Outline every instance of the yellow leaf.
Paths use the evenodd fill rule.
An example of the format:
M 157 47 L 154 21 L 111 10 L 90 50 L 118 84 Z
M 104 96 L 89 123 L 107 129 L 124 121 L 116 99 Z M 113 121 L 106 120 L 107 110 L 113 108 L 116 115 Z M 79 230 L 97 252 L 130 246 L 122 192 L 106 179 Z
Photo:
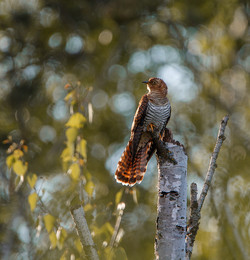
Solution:
M 55 221 L 56 220 L 55 217 L 49 214 L 48 214 L 44 216 L 44 220 L 45 226 L 48 232 L 49 234 L 52 229 L 53 229 Z
M 84 212 L 86 212 L 93 209 L 93 206 L 89 203 L 85 205 L 84 208 Z
M 71 156 L 72 156 L 70 149 L 67 147 L 62 151 L 61 155 L 61 159 L 62 157 L 63 162 L 67 162 L 71 160 Z
M 28 198 L 28 200 L 30 207 L 31 211 L 33 212 L 36 206 L 37 201 L 38 197 L 37 193 L 33 192 L 35 193 L 30 194 Z
M 109 234 L 113 234 L 114 230 L 113 226 L 108 222 L 107 222 L 102 226 L 102 230 L 106 232 L 109 232 Z
M 82 245 L 79 238 L 77 238 L 74 242 L 75 245 L 77 250 L 79 253 L 79 255 L 82 251 L 83 250 Z
M 78 128 L 78 129 L 83 127 L 83 125 L 86 121 L 86 118 L 80 113 L 78 112 L 76 113 L 71 116 L 66 124 L 67 127 L 71 127 Z
M 115 200 L 116 205 L 118 205 L 120 203 L 123 193 L 123 189 L 120 189 L 120 191 L 116 193 Z
M 15 159 L 13 155 L 9 155 L 6 159 L 6 164 L 8 167 L 10 169 L 15 161 Z
M 80 173 L 80 168 L 78 164 L 76 163 L 75 163 L 71 165 L 68 172 L 73 180 L 77 181 L 78 179 L 79 181 Z
M 59 236 L 57 236 L 58 244 L 58 248 L 61 250 L 63 248 L 64 242 L 67 236 L 67 233 L 65 229 L 60 227 L 60 230 L 58 230 Z
M 68 250 L 65 250 L 63 254 L 61 255 L 60 260 L 67 260 L 68 258 L 67 259 Z
M 13 154 L 16 160 L 17 159 L 18 159 L 24 155 L 22 151 L 20 149 L 16 149 L 13 153 Z
M 27 163 L 26 164 L 22 164 L 24 163 L 20 160 L 17 160 L 13 165 L 13 169 L 16 174 L 21 176 L 25 174 L 28 168 Z
M 66 131 L 66 136 L 68 141 L 70 142 L 74 142 L 76 139 L 78 133 L 78 129 L 77 128 L 71 127 L 72 128 L 68 128 Z
M 86 140 L 82 139 L 78 145 L 77 146 L 77 152 L 79 152 L 83 157 L 84 158 L 86 159 L 87 157 L 87 144 Z
M 85 187 L 86 192 L 90 195 L 88 196 L 92 196 L 95 186 L 93 182 L 92 181 L 88 181 Z
M 73 98 L 75 94 L 75 90 L 70 91 L 65 97 L 64 100 L 67 101 L 68 101 Z
M 30 177 L 29 175 L 27 179 L 28 179 L 28 182 L 31 188 L 33 189 L 37 180 L 37 176 L 38 175 L 34 174 Z
M 57 244 L 57 240 L 55 232 L 52 231 L 49 235 L 49 237 L 51 244 L 51 248 L 54 249 L 55 248 Z

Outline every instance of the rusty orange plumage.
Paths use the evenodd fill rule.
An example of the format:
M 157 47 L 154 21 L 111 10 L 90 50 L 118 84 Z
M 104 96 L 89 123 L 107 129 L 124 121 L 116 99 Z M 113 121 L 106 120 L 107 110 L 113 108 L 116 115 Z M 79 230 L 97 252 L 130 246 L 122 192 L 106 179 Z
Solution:
M 142 97 L 139 103 L 139 105 L 135 114 L 131 130 L 131 137 L 118 163 L 115 175 L 116 180 L 122 184 L 132 186 L 137 183 L 141 182 L 146 171 L 148 162 L 152 156 L 156 148 L 151 134 L 152 130 L 158 137 L 162 139 L 165 131 L 166 126 L 170 118 L 171 112 L 171 107 L 167 97 L 168 89 L 164 81 L 158 78 L 150 78 L 148 81 L 142 82 L 147 84 L 149 92 Z

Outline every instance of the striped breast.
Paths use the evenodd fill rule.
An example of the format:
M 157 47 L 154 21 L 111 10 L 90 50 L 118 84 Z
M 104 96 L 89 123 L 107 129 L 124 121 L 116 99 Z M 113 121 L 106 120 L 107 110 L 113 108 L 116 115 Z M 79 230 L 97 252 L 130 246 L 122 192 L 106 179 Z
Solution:
M 148 125 L 152 123 L 153 124 L 156 126 L 159 131 L 161 131 L 166 125 L 166 124 L 170 117 L 171 111 L 171 106 L 169 101 L 164 105 L 161 106 L 153 104 L 153 103 L 149 101 L 144 122 L 143 129 L 145 132 L 146 130 Z

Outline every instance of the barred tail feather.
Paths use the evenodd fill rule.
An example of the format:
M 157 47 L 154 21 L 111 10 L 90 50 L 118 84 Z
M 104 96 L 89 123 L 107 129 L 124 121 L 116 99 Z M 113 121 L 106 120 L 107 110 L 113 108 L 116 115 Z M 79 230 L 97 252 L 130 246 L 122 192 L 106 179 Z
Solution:
M 122 185 L 127 185 L 132 186 L 137 183 L 140 183 L 142 180 L 146 171 L 148 162 L 152 156 L 155 150 L 155 145 L 154 147 L 153 142 L 151 139 L 142 146 L 140 146 L 134 156 L 132 156 L 133 147 L 133 143 L 132 140 L 129 141 L 118 163 L 117 168 L 115 175 L 117 182 L 124 184 Z

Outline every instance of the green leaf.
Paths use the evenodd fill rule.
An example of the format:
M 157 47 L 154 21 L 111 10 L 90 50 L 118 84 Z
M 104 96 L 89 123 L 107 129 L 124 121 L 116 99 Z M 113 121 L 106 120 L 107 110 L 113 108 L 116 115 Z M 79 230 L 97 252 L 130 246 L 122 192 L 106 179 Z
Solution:
M 48 232 L 49 234 L 52 229 L 53 229 L 55 221 L 56 220 L 55 217 L 49 214 L 48 214 L 44 216 L 44 220 L 45 226 Z
M 113 248 L 109 247 L 107 247 L 104 249 L 104 253 L 105 257 L 104 259 L 115 260 L 115 256 Z
M 84 140 L 83 138 L 77 146 L 77 152 L 79 152 L 83 157 L 84 158 L 86 159 L 87 157 L 87 143 L 85 139 Z
M 66 135 L 68 142 L 72 142 L 73 143 L 76 139 L 78 133 L 78 129 L 74 127 L 70 127 L 72 128 L 68 128 L 66 131 Z
M 49 237 L 51 244 L 51 248 L 54 249 L 57 245 L 57 240 L 55 232 L 52 231 L 49 235 Z
M 68 171 L 68 172 L 73 180 L 78 181 L 80 176 L 80 168 L 78 164 L 76 163 L 75 163 L 71 165 Z
M 115 200 L 116 205 L 118 205 L 120 203 L 123 193 L 123 189 L 124 188 L 120 189 L 120 191 L 116 193 Z
M 36 183 L 37 179 L 37 175 L 35 174 L 34 173 L 31 177 L 29 176 L 27 177 L 28 181 L 29 184 L 32 189 L 33 189 Z
M 125 251 L 124 248 L 120 247 L 116 247 L 118 248 L 113 248 L 114 250 L 114 259 L 125 260 L 127 260 L 128 259 Z
M 85 184 L 85 188 L 86 192 L 90 195 L 88 196 L 92 196 L 95 186 L 93 182 L 92 181 L 88 181 L 86 185 Z
M 78 112 L 76 113 L 71 116 L 66 124 L 67 127 L 71 127 L 79 129 L 83 127 L 83 126 L 86 121 L 86 118 L 80 113 Z
M 15 159 L 14 155 L 9 155 L 6 159 L 6 164 L 9 169 L 10 169 L 15 161 Z
M 37 201 L 38 197 L 37 193 L 33 192 L 35 193 L 33 193 L 28 196 L 28 201 L 30 206 L 31 212 L 33 212 L 36 206 Z
M 28 168 L 27 164 L 22 164 L 24 163 L 20 160 L 17 160 L 13 165 L 13 169 L 16 174 L 21 176 L 25 174 Z

